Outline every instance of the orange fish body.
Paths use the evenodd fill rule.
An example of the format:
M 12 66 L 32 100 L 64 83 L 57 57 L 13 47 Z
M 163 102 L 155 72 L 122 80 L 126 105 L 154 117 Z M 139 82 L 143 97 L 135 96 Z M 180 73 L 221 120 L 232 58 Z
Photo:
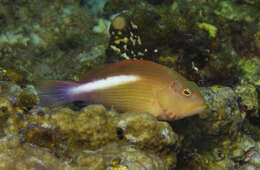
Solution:
M 147 112 L 152 114 L 160 119 L 170 120 L 179 119 L 201 112 L 205 107 L 204 101 L 200 95 L 196 84 L 187 80 L 176 72 L 162 65 L 150 61 L 138 60 L 129 60 L 113 64 L 112 64 L 94 73 L 87 76 L 84 81 L 79 83 L 73 82 L 57 81 L 53 80 L 45 81 L 42 90 L 40 90 L 40 99 L 42 104 L 46 105 L 59 103 L 60 104 L 78 100 L 85 101 L 89 101 L 103 104 L 107 106 L 112 106 L 119 110 L 127 112 Z

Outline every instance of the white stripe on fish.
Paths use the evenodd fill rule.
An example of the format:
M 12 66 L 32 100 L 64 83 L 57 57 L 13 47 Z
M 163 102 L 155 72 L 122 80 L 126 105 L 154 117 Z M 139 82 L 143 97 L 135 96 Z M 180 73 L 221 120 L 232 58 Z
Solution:
M 137 81 L 141 79 L 139 76 L 133 75 L 119 75 L 121 76 L 116 76 L 108 77 L 104 79 L 97 80 L 92 82 L 87 82 L 89 83 L 82 84 L 76 87 L 71 88 L 69 91 L 70 94 L 77 94 L 87 92 L 89 92 L 102 89 L 106 89 L 111 87 L 120 85 L 125 84 L 132 82 L 133 82 Z

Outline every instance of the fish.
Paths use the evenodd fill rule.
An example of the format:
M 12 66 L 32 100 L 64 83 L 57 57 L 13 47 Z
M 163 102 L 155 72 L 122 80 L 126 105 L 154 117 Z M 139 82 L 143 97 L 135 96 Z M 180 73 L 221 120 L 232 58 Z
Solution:
M 119 111 L 126 112 L 146 112 L 152 114 L 160 120 L 176 120 L 202 112 L 206 107 L 204 100 L 200 93 L 199 87 L 193 82 L 186 79 L 181 75 L 170 68 L 154 62 L 145 60 L 127 60 L 105 66 L 86 75 L 82 80 L 78 82 L 55 80 L 43 80 L 40 82 L 39 91 L 40 105 L 45 106 L 60 105 L 76 101 L 84 101 L 98 104 L 102 104 L 108 107 L 112 107 Z

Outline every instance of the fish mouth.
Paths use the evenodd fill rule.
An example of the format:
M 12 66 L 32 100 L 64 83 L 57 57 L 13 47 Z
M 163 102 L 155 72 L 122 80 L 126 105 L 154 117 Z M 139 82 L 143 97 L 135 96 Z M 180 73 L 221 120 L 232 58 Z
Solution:
M 199 113 L 203 111 L 207 108 L 207 105 L 206 104 L 202 104 L 202 105 L 196 108 L 196 112 Z
M 201 100 L 200 100 L 197 102 L 193 103 L 189 105 L 188 104 L 188 109 L 193 111 L 191 112 L 194 113 L 194 114 L 197 113 L 199 113 L 206 109 L 207 107 L 207 106 L 202 98 Z

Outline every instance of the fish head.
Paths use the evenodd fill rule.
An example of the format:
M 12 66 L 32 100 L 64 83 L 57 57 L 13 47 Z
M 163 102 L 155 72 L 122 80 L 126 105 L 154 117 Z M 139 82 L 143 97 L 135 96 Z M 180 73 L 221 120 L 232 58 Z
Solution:
M 169 86 L 164 88 L 159 91 L 158 90 L 157 96 L 158 102 L 161 108 L 161 114 L 164 119 L 170 120 L 179 119 L 199 113 L 205 109 L 206 105 L 199 91 L 199 87 L 193 82 L 185 80 L 176 80 L 169 83 Z

